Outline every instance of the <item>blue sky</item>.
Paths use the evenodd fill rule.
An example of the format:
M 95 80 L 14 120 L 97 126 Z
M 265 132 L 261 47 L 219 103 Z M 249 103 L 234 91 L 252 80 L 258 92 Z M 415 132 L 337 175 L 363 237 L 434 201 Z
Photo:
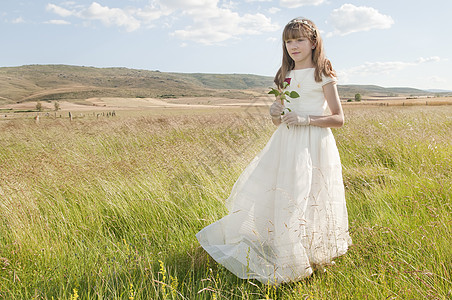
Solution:
M 340 84 L 372 84 L 388 87 L 412 87 L 424 89 L 452 89 L 452 17 L 452 0 L 413 1 L 409 0 L 341 1 L 329 0 L 280 0 L 276 1 L 258 0 L 95 0 L 70 1 L 52 0 L 0 0 L 0 66 L 18 66 L 28 64 L 64 64 L 101 67 L 123 67 L 171 72 L 241 73 L 273 76 L 281 63 L 281 33 L 284 26 L 290 19 L 301 16 L 313 20 L 321 30 L 327 54 L 338 74 Z

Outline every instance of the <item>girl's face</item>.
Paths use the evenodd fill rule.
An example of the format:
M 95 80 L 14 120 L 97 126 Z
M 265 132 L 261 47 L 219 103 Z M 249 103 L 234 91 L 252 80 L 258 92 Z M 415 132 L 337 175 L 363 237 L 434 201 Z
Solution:
M 309 39 L 303 36 L 299 36 L 301 37 L 289 39 L 285 41 L 285 46 L 289 55 L 295 63 L 295 69 L 313 67 L 312 56 L 312 52 L 314 45 Z

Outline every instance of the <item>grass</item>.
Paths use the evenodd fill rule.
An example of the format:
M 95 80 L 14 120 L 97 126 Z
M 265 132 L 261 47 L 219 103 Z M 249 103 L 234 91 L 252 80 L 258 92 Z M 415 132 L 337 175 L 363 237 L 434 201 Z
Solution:
M 452 145 L 452 106 L 439 107 L 346 107 L 347 122 L 343 128 L 334 130 L 342 161 L 353 244 L 348 253 L 333 265 L 305 280 L 275 288 L 252 281 L 240 280 L 212 261 L 199 246 L 194 235 L 203 227 L 222 217 L 226 212 L 223 202 L 240 173 L 265 144 L 274 130 L 264 112 L 233 113 L 222 110 L 189 115 L 177 114 L 157 116 L 132 115 L 106 119 L 80 118 L 75 120 L 44 118 L 37 124 L 31 119 L 1 120 L 0 129 L 0 299 L 329 299 L 449 299 L 452 295 L 452 229 L 451 203 Z

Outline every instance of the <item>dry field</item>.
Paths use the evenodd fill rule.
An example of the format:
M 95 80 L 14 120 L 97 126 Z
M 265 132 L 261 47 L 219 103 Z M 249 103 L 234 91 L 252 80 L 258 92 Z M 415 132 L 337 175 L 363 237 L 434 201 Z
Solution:
M 152 98 L 130 98 L 108 97 L 103 97 L 66 101 L 59 101 L 60 111 L 65 112 L 87 112 L 91 111 L 96 112 L 102 111 L 125 110 L 130 110 L 132 111 L 141 110 L 145 111 L 159 109 L 204 109 L 248 107 L 252 106 L 267 107 L 274 99 L 269 96 L 264 96 L 258 97 L 252 96 L 251 99 L 236 99 L 216 97 L 191 97 L 162 99 Z M 54 105 L 55 101 L 40 101 L 43 111 L 39 112 L 35 111 L 37 102 L 33 101 L 31 102 L 25 102 L 10 104 L 5 104 L 0 106 L 0 113 L 11 114 L 25 111 L 37 113 L 42 115 L 48 112 L 54 112 Z
M 59 101 L 60 110 L 55 114 L 54 107 L 55 101 L 41 101 L 43 112 L 36 112 L 36 101 L 8 104 L 4 104 L 0 106 L 0 120 L 9 117 L 45 115 L 60 115 L 63 113 L 71 112 L 79 116 L 91 113 L 95 115 L 103 112 L 122 111 L 153 113 L 161 113 L 165 114 L 172 111 L 183 111 L 194 110 L 198 111 L 214 109 L 234 109 L 250 107 L 267 107 L 273 101 L 273 97 L 258 92 L 248 91 L 250 95 L 250 99 L 235 99 L 219 97 L 204 97 L 164 98 L 131 98 L 109 97 L 100 97 L 67 101 Z M 374 106 L 431 106 L 452 105 L 452 97 L 422 97 L 416 98 L 396 97 L 389 98 L 371 97 L 360 102 L 352 102 L 342 101 L 342 104 L 347 107 Z M 28 111 L 28 115 L 23 113 Z
M 353 106 L 360 106 L 364 105 L 379 106 L 431 106 L 452 105 L 452 97 L 418 97 L 414 98 L 400 97 L 384 97 L 386 98 L 378 97 L 373 97 L 375 98 L 370 97 L 363 101 L 359 102 L 348 102 L 344 101 L 342 105 Z
M 118 107 L 118 99 L 103 98 L 93 100 L 87 111 L 77 111 L 72 122 L 67 121 L 68 108 L 62 101 L 64 119 L 43 113 L 38 125 L 32 118 L 37 112 L 21 113 L 6 112 L 0 119 L 0 299 L 290 299 L 452 299 L 452 190 L 452 139 L 452 106 L 413 106 L 407 107 L 345 106 L 346 125 L 334 132 L 342 160 L 351 234 L 353 241 L 348 253 L 333 265 L 305 280 L 277 287 L 263 285 L 258 282 L 238 279 L 209 258 L 196 241 L 195 232 L 225 215 L 224 201 L 242 170 L 264 146 L 275 129 L 269 119 L 267 106 L 258 103 L 251 106 L 210 106 L 209 99 L 185 99 L 184 106 L 159 106 L 160 102 L 144 99 L 129 102 L 130 108 L 119 110 L 116 117 L 93 117 Z M 180 100 L 172 99 L 164 102 L 176 104 Z

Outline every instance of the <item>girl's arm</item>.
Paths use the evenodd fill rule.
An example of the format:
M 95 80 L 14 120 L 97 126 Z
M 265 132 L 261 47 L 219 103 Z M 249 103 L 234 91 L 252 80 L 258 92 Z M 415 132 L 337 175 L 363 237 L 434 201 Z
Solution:
M 323 86 L 323 91 L 328 105 L 332 115 L 324 116 L 310 116 L 310 125 L 321 127 L 342 127 L 344 123 L 344 116 L 337 89 L 336 83 L 332 82 Z

